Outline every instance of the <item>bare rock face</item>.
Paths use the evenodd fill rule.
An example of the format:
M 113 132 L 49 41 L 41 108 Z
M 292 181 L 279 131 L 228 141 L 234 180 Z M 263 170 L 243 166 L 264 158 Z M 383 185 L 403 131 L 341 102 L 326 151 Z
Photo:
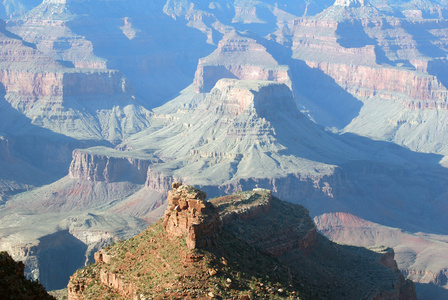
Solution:
M 338 84 L 347 88 L 347 90 L 359 97 L 372 97 L 374 96 L 403 103 L 404 107 L 416 109 L 448 109 L 447 103 L 448 99 L 448 91 L 444 85 L 434 76 L 420 73 L 413 71 L 388 68 L 382 68 L 366 66 L 308 62 L 309 67 L 320 69 L 326 74 L 335 79 Z
M 152 161 L 151 159 L 142 159 L 130 157 L 117 157 L 86 152 L 81 150 L 75 150 L 73 153 L 73 159 L 70 165 L 69 174 L 69 178 L 80 179 L 95 182 L 102 181 L 107 183 L 125 180 L 141 184 L 145 182 L 147 176 L 148 168 Z
M 148 170 L 145 183 L 145 187 L 163 194 L 167 195 L 168 191 L 172 188 L 172 185 L 177 179 L 170 175 L 166 175 L 161 172 L 159 172 L 148 166 Z
M 257 43 L 254 39 L 248 37 L 244 37 L 234 32 L 225 35 L 219 43 L 218 47 L 212 54 L 207 57 L 200 59 L 194 81 L 195 88 L 197 92 L 209 92 L 215 85 L 218 80 L 224 78 L 235 78 L 243 80 L 258 80 L 273 81 L 286 84 L 291 88 L 291 81 L 288 67 L 279 65 L 277 61 L 271 56 L 263 45 Z
M 137 300 L 137 291 L 134 284 L 124 279 L 122 275 L 115 273 L 111 273 L 104 269 L 101 269 L 99 279 L 102 284 L 119 292 L 119 294 L 127 299 L 133 299 Z M 86 299 L 82 295 L 85 288 L 86 283 L 81 280 L 77 280 L 76 276 L 72 276 L 69 283 L 67 287 L 68 295 L 68 300 L 75 300 Z
M 205 193 L 191 186 L 186 186 L 179 183 L 173 183 L 173 190 L 168 193 L 168 207 L 165 213 L 164 222 L 164 229 L 170 234 L 174 236 L 186 236 L 186 242 L 189 249 L 201 248 L 209 246 L 216 243 L 221 226 L 221 223 L 218 212 L 213 205 L 205 201 L 206 195 Z

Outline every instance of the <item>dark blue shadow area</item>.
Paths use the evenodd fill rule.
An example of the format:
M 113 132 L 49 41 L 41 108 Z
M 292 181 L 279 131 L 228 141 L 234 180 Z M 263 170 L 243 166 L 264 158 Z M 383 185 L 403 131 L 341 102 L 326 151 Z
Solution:
M 9 102 L 5 100 L 5 96 L 6 92 L 4 86 L 0 84 L 0 134 L 4 135 L 12 140 L 12 155 L 19 161 L 27 163 L 35 168 L 40 172 L 46 175 L 34 178 L 35 182 L 42 184 L 51 182 L 67 175 L 69 166 L 72 159 L 72 150 L 79 148 L 85 148 L 97 145 L 110 145 L 110 143 L 103 141 L 80 141 L 38 126 L 32 124 L 31 120 L 11 106 Z M 24 168 L 23 164 L 16 162 L 16 168 Z M 27 179 L 24 177 L 19 178 L 9 178 L 14 180 Z M 18 174 L 25 172 L 25 170 L 18 170 Z M 24 182 L 28 184 L 34 182 Z M 15 174 L 10 173 L 11 177 Z
M 376 41 L 366 34 L 363 27 L 361 22 L 357 20 L 349 21 L 348 20 L 343 22 L 339 22 L 335 33 L 338 35 L 337 43 L 343 47 L 348 48 L 359 48 L 364 47 L 368 45 L 377 45 Z
M 320 124 L 329 127 L 343 128 L 359 115 L 363 103 L 338 85 L 333 78 L 327 75 L 321 70 L 309 67 L 304 61 L 292 59 L 292 50 L 273 41 L 269 41 L 251 33 L 247 33 L 248 36 L 258 41 L 257 42 L 266 47 L 267 51 L 281 64 L 288 65 L 290 69 L 289 74 L 293 85 L 292 88 L 297 102 L 306 108 L 315 112 L 315 120 Z M 300 102 L 303 97 L 307 99 L 305 104 Z M 305 106 L 310 105 L 310 107 Z
M 442 57 L 446 57 L 447 53 L 432 43 L 438 39 L 428 30 L 432 28 L 424 28 L 429 25 L 426 25 L 423 21 L 423 23 L 412 22 L 403 21 L 402 26 L 408 33 L 412 35 L 417 44 L 417 48 L 420 53 L 429 57 L 435 58 Z M 438 27 L 441 25 L 434 25 Z
M 60 231 L 50 235 L 45 236 L 39 239 L 39 244 L 37 253 L 37 257 L 39 262 L 39 277 L 40 281 L 44 286 L 48 290 L 64 289 L 67 285 L 70 277 L 79 267 L 84 265 L 86 259 L 85 254 L 88 246 L 70 234 L 68 230 L 64 231 Z
M 417 292 L 417 296 L 419 300 L 444 300 L 448 299 L 448 290 L 443 288 L 443 287 L 436 285 L 432 283 L 425 284 L 423 283 L 415 283 L 416 288 Z

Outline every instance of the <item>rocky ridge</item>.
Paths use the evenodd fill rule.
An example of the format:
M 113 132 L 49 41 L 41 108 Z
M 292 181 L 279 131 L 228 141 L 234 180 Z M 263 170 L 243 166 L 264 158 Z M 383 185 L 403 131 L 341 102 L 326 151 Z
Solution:
M 14 299 L 41 300 L 47 299 L 49 300 L 56 299 L 48 294 L 43 286 L 37 282 L 25 278 L 24 273 L 25 265 L 21 262 L 15 262 L 7 252 L 3 251 L 0 254 L 0 297 L 3 299 Z
M 177 211 L 176 207 L 199 203 L 203 203 L 204 193 L 191 187 L 174 183 L 170 204 L 177 206 L 167 208 L 163 229 L 161 222 L 149 227 L 146 231 L 131 239 L 100 251 L 95 255 L 96 263 L 77 272 L 72 276 L 68 286 L 69 300 L 89 299 L 97 295 L 130 298 L 152 297 L 153 293 L 170 297 L 227 298 L 237 296 L 246 299 L 265 297 L 286 298 L 299 295 L 301 299 L 324 299 L 330 295 L 335 299 L 352 298 L 379 299 L 416 299 L 414 286 L 399 273 L 391 249 L 382 249 L 375 252 L 333 244 L 316 233 L 316 228 L 303 207 L 286 203 L 274 198 L 268 190 L 260 189 L 214 199 L 207 206 L 220 208 L 224 221 L 223 232 L 211 243 L 198 242 L 210 239 L 210 231 L 194 230 L 200 224 L 217 234 L 221 229 L 208 219 L 194 223 L 178 222 L 186 214 L 192 216 L 186 209 Z M 329 265 L 319 264 L 319 256 L 325 254 L 332 261 Z M 367 283 L 361 274 L 374 270 L 376 275 Z M 353 268 L 343 262 L 343 257 L 358 261 Z M 336 284 L 328 285 L 324 282 L 329 274 L 333 274 Z M 269 274 L 269 279 L 278 280 L 277 284 L 267 283 L 263 277 Z M 260 222 L 268 227 L 255 227 Z M 353 280 L 360 283 L 353 288 Z M 280 214 L 285 218 L 279 223 Z M 355 267 L 362 262 L 363 268 Z M 163 277 L 163 284 L 157 285 Z M 178 217 L 173 220 L 175 211 Z M 351 279 L 345 278 L 352 273 Z M 193 237 L 192 230 L 196 233 Z

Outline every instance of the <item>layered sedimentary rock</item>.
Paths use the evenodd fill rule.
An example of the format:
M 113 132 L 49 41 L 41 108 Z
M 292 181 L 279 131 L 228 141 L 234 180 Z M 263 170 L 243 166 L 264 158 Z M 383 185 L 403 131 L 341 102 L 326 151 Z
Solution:
M 361 98 L 374 96 L 403 103 L 403 107 L 417 109 L 447 109 L 448 91 L 444 85 L 434 76 L 419 73 L 415 71 L 402 70 L 398 69 L 350 65 L 307 62 L 308 66 L 322 70 L 326 74 L 333 78 L 340 86 L 344 87 L 351 93 Z
M 264 80 L 284 83 L 289 86 L 291 85 L 291 80 L 289 76 L 289 71 L 287 66 L 281 65 L 268 53 L 267 49 L 252 38 L 243 36 L 235 32 L 231 32 L 223 36 L 225 37 L 219 42 L 218 47 L 212 54 L 207 57 L 200 59 L 195 76 L 194 83 L 197 92 L 209 92 L 215 85 L 218 80 L 224 78 L 235 78 L 243 80 Z
M 135 102 L 134 88 L 120 71 L 107 69 L 103 60 L 102 66 L 95 65 L 98 58 L 93 55 L 92 44 L 79 36 L 72 37 L 63 25 L 56 22 L 50 22 L 43 25 L 44 20 L 32 22 L 33 18 L 27 20 L 6 28 L 3 20 L 0 27 L 0 42 L 3 46 L 0 52 L 0 92 L 11 108 L 26 116 L 30 120 L 26 126 L 27 130 L 32 130 L 30 124 L 49 129 L 55 132 L 79 139 L 90 140 L 107 140 L 115 142 L 130 134 L 147 127 L 149 112 Z M 71 57 L 70 49 L 77 53 L 84 53 L 85 57 L 81 56 L 73 59 L 74 63 L 68 63 L 69 57 L 64 57 L 65 49 Z M 44 15 L 53 10 L 52 17 L 46 15 L 39 18 L 59 18 L 63 11 L 50 9 Z M 48 28 L 40 33 L 45 36 L 34 36 L 37 24 Z M 47 2 L 43 6 L 63 6 L 66 4 Z M 53 39 L 49 36 L 56 30 L 58 37 Z M 9 31 L 17 28 L 17 35 Z M 86 49 L 86 43 L 90 45 L 90 53 Z M 12 129 L 9 133 L 13 134 L 16 130 Z M 3 118 L 9 118 L 5 112 Z
M 75 150 L 73 153 L 73 159 L 69 171 L 69 178 L 81 179 L 94 182 L 101 181 L 108 183 L 122 181 L 128 181 L 141 184 L 146 181 L 149 165 L 158 161 L 155 159 L 142 159 L 130 157 L 117 157 L 102 155 L 100 150 L 99 153 L 91 152 L 87 152 L 80 150 Z
M 304 113 L 312 116 L 318 110 L 329 113 L 314 120 L 325 125 L 343 128 L 359 115 L 346 130 L 398 142 L 420 151 L 443 151 L 445 89 L 443 80 L 447 45 L 443 5 L 427 2 L 391 3 L 384 1 L 337 1 L 334 6 L 313 18 L 299 18 L 321 12 L 336 1 L 298 1 L 272 5 L 263 1 L 232 3 L 195 1 L 137 1 L 131 6 L 125 1 L 46 1 L 21 19 L 8 23 L 7 28 L 25 40 L 6 32 L 1 55 L 8 74 L 2 75 L 8 87 L 5 104 L 25 113 L 34 124 L 81 139 L 107 140 L 113 144 L 126 140 L 114 150 L 106 148 L 76 152 L 69 177 L 12 201 L 6 208 L 5 215 L 23 209 L 39 213 L 99 209 L 154 220 L 154 212 L 162 216 L 168 191 L 173 181 L 196 184 L 213 196 L 258 186 L 272 189 L 274 194 L 292 202 L 305 203 L 313 215 L 331 211 L 347 211 L 376 222 L 402 227 L 406 230 L 440 232 L 446 229 L 444 202 L 446 173 L 437 166 L 438 157 L 416 155 L 392 145 L 350 135 L 340 137 L 330 134 L 311 122 L 295 108 L 294 101 L 298 101 Z M 151 106 L 179 94 L 178 98 L 151 113 L 136 104 L 140 100 Z M 45 159 L 33 155 L 29 160 L 51 165 L 51 159 L 58 151 L 52 150 Z M 272 253 L 281 253 L 291 245 L 279 239 L 280 249 L 267 245 Z M 198 58 L 206 56 L 197 67 L 195 86 L 179 91 L 192 82 Z M 343 120 L 336 124 L 324 119 L 328 114 Z M 269 208 L 261 208 L 247 211 L 248 216 Z M 93 240 L 94 236 L 84 236 L 80 232 L 77 237 Z M 136 102 L 131 84 L 123 74 L 135 85 Z M 66 147 L 65 155 L 71 156 L 72 148 Z M 317 237 L 310 231 L 309 244 Z M 149 130 L 128 138 L 149 126 Z M 2 224 L 10 224 L 11 220 L 2 219 Z M 259 34 L 242 33 L 246 29 Z M 57 169 L 67 171 L 68 164 Z M 5 112 L 0 118 L 5 123 Z
M 436 140 L 444 140 L 445 133 L 438 132 L 436 123 L 445 122 L 447 104 L 446 71 L 445 73 L 446 42 L 443 36 L 446 31 L 446 22 L 442 17 L 444 8 L 433 3 L 420 4 L 416 3 L 411 5 L 420 13 L 420 18 L 409 15 L 412 9 L 403 7 L 399 4 L 352 1 L 339 1 L 314 17 L 299 18 L 281 23 L 280 29 L 272 37 L 279 43 L 293 50 L 293 57 L 306 62 L 306 67 L 298 66 L 292 77 L 299 76 L 299 72 L 310 74 L 295 89 L 296 99 L 317 122 L 326 126 L 342 128 L 346 126 L 346 130 L 367 136 L 390 140 L 418 151 L 446 153 L 446 145 L 437 145 Z M 337 97 L 331 97 L 315 91 L 322 89 L 337 92 Z M 432 122 L 433 117 L 427 117 L 427 110 L 438 110 L 437 122 Z M 390 11 L 392 6 L 396 11 L 405 11 L 406 18 Z M 414 136 L 416 132 L 429 138 L 423 141 Z M 371 116 L 375 115 L 375 111 L 381 110 L 381 118 Z M 355 104 L 355 99 L 362 101 L 364 106 Z M 374 118 L 377 127 L 370 126 Z
M 164 228 L 170 236 L 186 236 L 186 244 L 189 249 L 203 248 L 217 243 L 218 234 L 221 229 L 221 223 L 218 212 L 211 204 L 205 201 L 206 195 L 204 192 L 198 190 L 191 186 L 186 186 L 179 183 L 173 183 L 173 190 L 168 193 L 168 206 L 164 218 Z
M 71 69 L 65 69 L 50 72 L 43 70 L 36 71 L 22 70 L 11 70 L 7 69 L 0 71 L 0 82 L 4 85 L 5 97 L 11 106 L 30 118 L 33 124 L 70 136 L 80 139 L 105 139 L 113 141 L 119 140 L 128 135 L 146 127 L 149 122 L 145 119 L 150 113 L 133 103 L 133 92 L 123 75 L 116 71 L 78 71 Z M 110 102 L 107 106 L 105 102 Z
M 79 69 L 118 69 L 130 79 L 135 87 L 137 96 L 149 107 L 159 105 L 174 95 L 191 82 L 191 72 L 194 72 L 198 58 L 210 53 L 211 47 L 207 45 L 201 32 L 174 21 L 164 13 L 169 10 L 168 3 L 166 10 L 164 1 L 158 2 L 137 1 L 130 7 L 127 1 L 117 1 L 114 5 L 100 1 L 90 2 L 88 8 L 85 1 L 45 1 L 21 17 L 8 23 L 8 29 L 20 36 L 27 42 L 35 44 L 38 50 L 67 66 Z M 200 47 L 190 47 L 191 40 Z M 174 39 L 165 39 L 171 35 Z M 182 51 L 188 47 L 189 51 Z
M 145 187 L 146 187 L 151 190 L 158 191 L 156 192 L 167 194 L 170 189 L 171 189 L 172 185 L 176 180 L 173 176 L 167 174 L 167 175 L 152 169 L 153 168 L 149 167 L 148 170 L 145 183 Z

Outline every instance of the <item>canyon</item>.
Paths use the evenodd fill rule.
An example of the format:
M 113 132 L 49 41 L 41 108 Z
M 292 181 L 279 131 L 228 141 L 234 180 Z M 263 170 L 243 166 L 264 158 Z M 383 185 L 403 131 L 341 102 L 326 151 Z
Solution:
M 0 15 L 5 21 L 0 23 L 0 144 L 0 249 L 25 262 L 27 276 L 38 279 L 49 289 L 63 289 L 74 270 L 93 260 L 93 253 L 108 243 L 133 236 L 164 216 L 172 183 L 179 182 L 196 186 L 212 198 L 255 188 L 268 188 L 275 197 L 306 207 L 317 224 L 317 229 L 339 243 L 393 247 L 399 270 L 408 278 L 415 280 L 419 299 L 444 299 L 446 294 L 446 257 L 442 256 L 447 233 L 447 104 L 446 72 L 448 9 L 446 1 L 287 1 L 283 2 L 263 1 L 137 1 L 131 6 L 127 1 L 16 0 L 0 4 Z M 286 253 L 297 231 L 264 245 L 274 253 Z M 303 233 L 307 238 L 293 247 L 309 247 L 317 235 L 317 231 Z M 73 264 L 64 262 L 66 256 L 75 257 Z M 102 276 L 110 282 L 118 282 L 116 277 Z

